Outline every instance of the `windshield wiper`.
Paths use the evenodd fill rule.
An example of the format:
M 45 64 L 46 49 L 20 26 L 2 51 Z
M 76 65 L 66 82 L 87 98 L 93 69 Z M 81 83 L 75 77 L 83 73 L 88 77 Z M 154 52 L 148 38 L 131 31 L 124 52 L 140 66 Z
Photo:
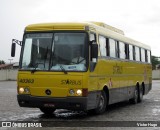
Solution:
M 38 70 L 36 69 L 38 65 L 36 63 L 36 67 L 35 65 L 34 69 L 31 70 L 31 72 L 32 74 L 36 72 Z
M 61 70 L 65 73 L 63 74 L 69 74 L 67 72 L 61 64 L 60 66 Z
M 37 68 L 39 64 L 43 64 L 44 65 L 44 63 L 36 63 L 34 69 L 30 71 L 32 72 L 30 73 L 35 73 L 37 70 L 38 72 Z M 44 67 L 45 67 L 46 66 L 44 66 Z

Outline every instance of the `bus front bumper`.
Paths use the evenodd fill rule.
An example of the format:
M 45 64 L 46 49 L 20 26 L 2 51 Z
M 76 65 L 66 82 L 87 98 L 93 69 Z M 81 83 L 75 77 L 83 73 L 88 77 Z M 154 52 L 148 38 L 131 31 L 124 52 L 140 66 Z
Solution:
M 38 108 L 45 107 L 51 107 L 57 109 L 61 109 L 78 110 L 85 110 L 83 111 L 87 110 L 87 97 L 67 97 L 61 98 L 45 97 L 40 97 L 28 95 L 17 95 L 17 99 L 20 107 L 34 107 Z

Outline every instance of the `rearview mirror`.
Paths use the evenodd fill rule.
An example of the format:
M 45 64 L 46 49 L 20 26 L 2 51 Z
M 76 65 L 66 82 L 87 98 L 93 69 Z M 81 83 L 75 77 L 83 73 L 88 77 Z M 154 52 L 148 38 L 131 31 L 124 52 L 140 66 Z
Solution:
M 12 39 L 11 54 L 11 57 L 15 57 L 16 45 L 17 44 L 21 46 L 22 46 L 22 41 L 16 40 L 17 39 Z
M 12 43 L 11 50 L 11 57 L 15 57 L 16 44 L 17 43 Z

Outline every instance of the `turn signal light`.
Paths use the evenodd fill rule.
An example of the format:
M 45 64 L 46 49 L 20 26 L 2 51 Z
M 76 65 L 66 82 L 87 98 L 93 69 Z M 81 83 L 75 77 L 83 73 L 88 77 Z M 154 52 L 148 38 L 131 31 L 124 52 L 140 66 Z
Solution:
M 88 96 L 88 89 L 87 88 L 83 88 L 82 91 L 82 96 Z

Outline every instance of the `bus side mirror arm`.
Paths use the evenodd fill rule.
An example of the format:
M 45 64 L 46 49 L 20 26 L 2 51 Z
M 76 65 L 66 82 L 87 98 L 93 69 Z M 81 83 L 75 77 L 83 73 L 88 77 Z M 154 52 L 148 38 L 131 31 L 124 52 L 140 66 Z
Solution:
M 16 45 L 17 44 L 21 46 L 22 46 L 22 41 L 19 41 L 15 39 L 12 39 L 11 54 L 11 57 L 15 57 Z

